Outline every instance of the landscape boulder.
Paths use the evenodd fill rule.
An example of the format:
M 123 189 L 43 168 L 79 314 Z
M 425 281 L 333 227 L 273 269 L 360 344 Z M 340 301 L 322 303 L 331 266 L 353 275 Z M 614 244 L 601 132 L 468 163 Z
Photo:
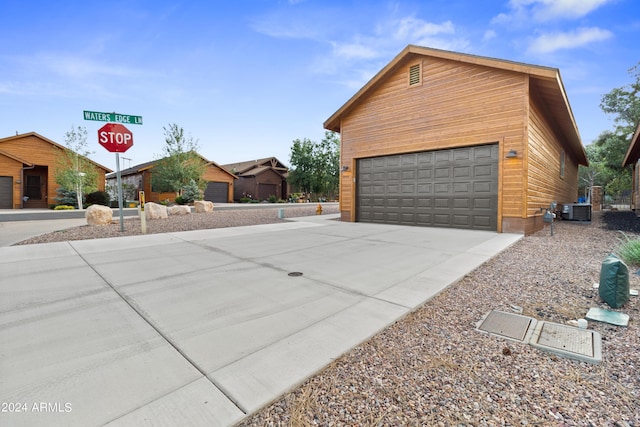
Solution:
M 212 212 L 214 208 L 214 206 L 213 202 L 209 201 L 194 201 L 195 212 L 197 213 Z
M 101 205 L 95 204 L 88 207 L 85 213 L 85 217 L 88 225 L 94 226 L 99 225 L 106 225 L 111 223 L 112 221 L 113 212 L 111 208 Z
M 168 209 L 168 215 L 171 216 L 179 216 L 184 215 L 191 214 L 191 209 L 189 206 L 183 205 L 173 205 L 175 206 L 170 206 Z
M 149 203 L 145 203 L 145 216 L 147 220 L 165 219 L 168 218 L 168 211 L 166 206 L 151 202 L 147 202 Z

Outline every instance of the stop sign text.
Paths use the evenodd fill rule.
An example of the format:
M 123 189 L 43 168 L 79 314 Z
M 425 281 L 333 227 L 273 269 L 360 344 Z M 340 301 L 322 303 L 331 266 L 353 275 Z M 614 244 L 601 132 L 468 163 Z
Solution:
M 133 135 L 125 126 L 118 124 L 108 123 L 98 130 L 98 142 L 108 150 L 107 151 L 121 153 L 127 151 L 133 144 Z

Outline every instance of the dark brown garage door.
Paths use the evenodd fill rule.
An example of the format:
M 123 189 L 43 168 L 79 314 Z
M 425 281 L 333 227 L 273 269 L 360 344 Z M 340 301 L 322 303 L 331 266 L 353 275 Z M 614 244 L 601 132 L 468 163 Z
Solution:
M 13 182 L 13 178 L 9 176 L 10 177 L 4 176 L 0 176 L 0 209 L 12 209 L 13 199 L 13 188 L 12 184 Z
M 209 182 L 205 190 L 204 195 L 204 199 L 216 203 L 228 203 L 228 191 L 229 187 L 228 183 L 224 182 Z
M 259 188 L 259 200 L 264 201 L 264 200 L 268 200 L 270 196 L 276 196 L 277 198 L 277 186 L 276 184 L 272 184 L 260 183 Z
M 433 226 L 497 231 L 498 159 L 498 144 L 387 156 L 357 160 L 357 221 L 420 226 Z

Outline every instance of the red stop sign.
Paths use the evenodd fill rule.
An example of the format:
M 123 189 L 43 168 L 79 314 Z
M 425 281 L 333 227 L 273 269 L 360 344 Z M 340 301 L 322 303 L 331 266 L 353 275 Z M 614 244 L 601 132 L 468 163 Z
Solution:
M 133 135 L 124 125 L 111 123 L 108 123 L 98 130 L 98 142 L 110 152 L 122 153 L 127 151 L 133 144 Z

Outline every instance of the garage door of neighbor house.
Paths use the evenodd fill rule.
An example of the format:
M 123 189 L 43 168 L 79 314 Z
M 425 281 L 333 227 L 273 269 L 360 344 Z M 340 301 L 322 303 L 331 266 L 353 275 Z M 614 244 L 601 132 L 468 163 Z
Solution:
M 260 183 L 259 186 L 259 200 L 268 200 L 270 196 L 278 196 L 277 191 L 277 185 L 275 184 L 270 184 Z
M 12 209 L 13 199 L 13 178 L 5 176 L 0 176 L 0 209 Z
M 357 163 L 357 184 L 356 217 L 357 221 L 420 226 L 433 226 L 497 231 L 498 159 L 498 144 L 470 147 L 359 159 Z
M 209 182 L 204 192 L 204 199 L 216 203 L 228 203 L 228 191 L 229 187 L 228 183 L 224 182 Z

